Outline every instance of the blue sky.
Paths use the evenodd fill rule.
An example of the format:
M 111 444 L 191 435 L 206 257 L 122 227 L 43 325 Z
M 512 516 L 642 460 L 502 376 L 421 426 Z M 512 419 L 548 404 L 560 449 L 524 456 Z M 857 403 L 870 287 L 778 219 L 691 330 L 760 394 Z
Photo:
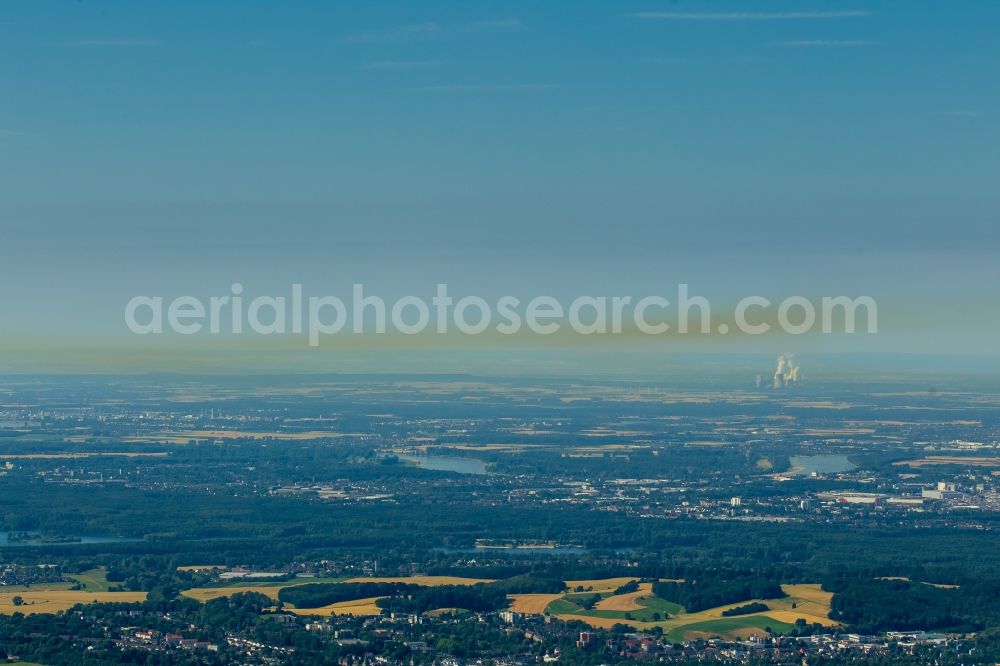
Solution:
M 263 293 L 298 281 L 324 294 L 361 280 L 388 294 L 430 290 L 437 281 L 469 293 L 670 293 L 679 281 L 722 301 L 753 293 L 874 294 L 891 328 L 878 338 L 843 343 L 851 350 L 995 354 L 1000 318 L 998 194 L 1000 62 L 1000 4 L 989 2 L 635 2 L 522 3 L 6 2 L 0 6 L 0 337 L 10 340 L 103 340 L 126 334 L 120 320 L 124 302 L 136 293 L 221 293 L 235 280 Z

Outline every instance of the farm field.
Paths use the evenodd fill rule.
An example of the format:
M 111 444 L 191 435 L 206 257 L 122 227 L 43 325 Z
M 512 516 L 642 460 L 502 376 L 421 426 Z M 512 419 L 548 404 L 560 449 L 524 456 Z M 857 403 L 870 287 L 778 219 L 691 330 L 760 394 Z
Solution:
M 373 597 L 335 603 L 324 607 L 299 609 L 286 605 L 285 610 L 294 614 L 301 615 L 323 616 L 327 617 L 337 615 L 368 616 L 381 614 L 381 609 L 375 604 L 379 597 Z
M 821 590 L 818 584 L 782 585 L 786 598 L 765 600 L 748 600 L 688 614 L 680 605 L 654 596 L 651 582 L 640 583 L 637 590 L 622 594 L 613 594 L 621 586 L 637 580 L 631 576 L 603 579 L 566 581 L 568 591 L 560 593 L 510 595 L 510 610 L 532 615 L 551 615 L 564 620 L 578 620 L 595 627 L 608 628 L 622 623 L 642 630 L 660 626 L 671 639 L 677 641 L 716 636 L 736 638 L 765 633 L 768 629 L 780 633 L 788 633 L 798 619 L 834 627 L 837 623 L 828 618 L 832 593 Z M 323 582 L 366 583 L 409 583 L 427 586 L 450 585 L 471 585 L 490 582 L 489 580 L 449 576 L 411 576 L 407 577 L 358 577 L 346 579 L 298 579 L 280 582 L 237 583 L 185 590 L 182 594 L 202 602 L 242 592 L 259 592 L 277 601 L 281 588 Z M 286 605 L 287 611 L 300 615 L 379 615 L 378 596 L 340 602 L 318 608 L 296 608 Z M 724 618 L 723 612 L 752 602 L 767 603 L 768 611 Z
M 229 597 L 240 593 L 255 592 L 266 596 L 277 601 L 281 586 L 273 585 L 235 585 L 215 587 L 195 588 L 182 591 L 181 595 L 198 601 L 204 603 L 211 600 L 223 597 Z
M 896 465 L 913 467 L 915 468 L 927 466 L 942 465 L 956 465 L 990 467 L 1000 467 L 1000 457 L 978 456 L 928 456 L 919 459 L 900 461 L 892 464 Z
M 571 591 L 583 591 L 600 593 L 605 592 L 611 592 L 625 584 L 639 579 L 635 577 L 616 577 L 616 578 L 581 580 L 565 580 L 567 588 Z
M 635 609 L 601 609 L 596 606 L 592 609 L 586 609 L 575 603 L 580 599 L 593 593 L 568 594 L 552 602 L 545 611 L 558 617 L 568 616 L 585 621 L 588 618 L 602 621 L 607 620 L 612 624 L 622 622 L 655 623 L 682 610 L 680 606 L 671 602 L 652 596 L 651 592 L 643 593 L 631 593 L 606 597 L 600 603 L 613 606 L 635 606 Z M 603 624 L 599 626 L 611 626 Z
M 55 590 L 35 589 L 34 587 L 30 590 L 22 591 L 6 591 L 0 592 L 0 614 L 12 614 L 16 612 L 25 614 L 54 613 L 68 609 L 77 604 L 83 604 L 101 602 L 134 603 L 144 601 L 147 596 L 145 592 L 90 592 L 83 590 Z M 20 605 L 16 605 L 12 602 L 15 597 L 20 597 L 24 602 Z
M 558 593 L 553 594 L 514 594 L 509 596 L 512 602 L 510 606 L 510 610 L 526 614 L 532 614 L 539 615 L 544 614 L 546 608 L 554 601 L 561 598 L 564 594 Z
M 493 579 L 480 579 L 450 576 L 419 576 L 387 577 L 358 577 L 347 579 L 342 582 L 355 583 L 373 582 L 378 583 L 407 583 L 431 587 L 445 585 L 472 585 L 493 582 Z
M 107 573 L 105 569 L 101 568 L 86 571 L 80 574 L 70 575 L 71 578 L 81 585 L 86 592 L 108 592 L 113 583 L 110 583 L 107 579 Z
M 777 633 L 787 633 L 793 628 L 793 624 L 789 623 L 779 622 L 765 615 L 749 615 L 744 616 L 714 619 L 678 626 L 668 630 L 666 634 L 670 640 L 678 641 L 721 636 L 728 638 L 746 638 L 752 635 L 761 635 L 766 633 L 768 628 Z
M 76 582 L 46 582 L 33 584 L 29 587 L 22 585 L 10 585 L 2 587 L 0 593 L 12 597 L 21 596 L 23 600 L 28 598 L 27 593 L 60 592 L 80 592 L 87 593 L 108 592 L 112 584 L 106 579 L 106 571 L 102 569 L 93 569 L 80 574 L 72 574 L 68 576 Z M 82 590 L 72 590 L 77 584 L 82 585 Z
M 821 590 L 818 584 L 783 585 L 782 589 L 788 596 L 782 599 L 752 600 L 768 604 L 769 610 L 741 616 L 723 617 L 724 611 L 751 603 L 747 601 L 721 606 L 694 613 L 687 613 L 678 605 L 652 596 L 652 584 L 643 582 L 638 591 L 619 595 L 611 594 L 614 590 L 633 579 L 617 578 L 591 581 L 566 581 L 572 591 L 559 595 L 512 595 L 511 610 L 532 614 L 549 614 L 564 620 L 579 620 L 595 627 L 609 628 L 617 624 L 625 624 L 641 630 L 661 626 L 671 639 L 679 641 L 716 636 L 736 638 L 765 633 L 768 628 L 779 633 L 791 631 L 797 618 L 831 627 L 839 624 L 828 617 L 832 593 Z M 588 610 L 576 603 L 595 593 L 604 597 Z M 579 586 L 593 589 L 586 592 L 576 592 Z
M 410 577 L 383 577 L 327 578 L 298 578 L 287 581 L 273 581 L 263 582 L 239 581 L 217 584 L 210 587 L 192 588 L 183 591 L 181 595 L 203 602 L 222 597 L 228 597 L 243 592 L 257 592 L 277 601 L 279 591 L 284 588 L 319 583 L 352 583 L 375 582 L 390 583 L 394 582 L 409 583 L 426 586 L 455 585 L 472 585 L 492 581 L 485 579 L 477 579 L 447 576 L 412 576 Z
M 216 598 L 226 597 L 245 592 L 257 592 L 277 601 L 279 591 L 283 588 L 316 583 L 339 583 L 345 580 L 341 578 L 299 578 L 286 581 L 262 581 L 258 582 L 245 580 L 219 583 L 209 587 L 192 588 L 182 591 L 181 595 L 194 599 L 203 603 Z
M 652 583 L 641 583 L 638 590 L 635 592 L 611 596 L 603 599 L 594 606 L 595 610 L 604 611 L 635 611 L 642 610 L 643 606 L 639 604 L 639 600 L 652 595 Z

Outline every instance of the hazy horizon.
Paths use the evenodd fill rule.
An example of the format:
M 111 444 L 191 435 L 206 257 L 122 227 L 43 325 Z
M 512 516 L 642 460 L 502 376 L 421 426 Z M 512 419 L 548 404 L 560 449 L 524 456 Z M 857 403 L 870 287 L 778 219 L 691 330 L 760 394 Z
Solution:
M 437 283 L 449 283 L 456 295 L 593 296 L 668 294 L 681 282 L 725 310 L 745 295 L 871 296 L 879 302 L 879 334 L 641 341 L 623 335 L 600 342 L 597 349 L 665 353 L 911 354 L 998 357 L 1000 271 L 996 176 L 1000 152 L 997 108 L 1000 47 L 991 28 L 1000 18 L 1000 6 L 979 2 L 956 9 L 938 2 L 755 3 L 752 11 L 732 3 L 683 1 L 666 4 L 398 3 L 374 6 L 306 5 L 291 13 L 276 5 L 76 3 L 51 12 L 47 3 L 10 2 L 0 10 L 6 103 L 0 111 L 0 367 L 119 369 L 195 364 L 231 341 L 234 368 L 287 348 L 287 368 L 327 365 L 329 355 L 301 348 L 298 340 L 137 337 L 123 323 L 123 309 L 134 295 L 210 297 L 241 282 L 249 294 L 281 294 L 297 282 L 314 294 L 343 294 L 358 282 L 388 298 L 431 294 Z M 577 349 L 594 341 L 388 340 L 341 336 L 327 350 L 456 348 Z

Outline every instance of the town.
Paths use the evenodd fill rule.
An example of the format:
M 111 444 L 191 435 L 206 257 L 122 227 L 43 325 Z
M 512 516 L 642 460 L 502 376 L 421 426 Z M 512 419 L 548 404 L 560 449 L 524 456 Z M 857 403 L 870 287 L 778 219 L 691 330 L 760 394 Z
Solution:
M 81 636 L 52 653 L 80 651 L 111 660 L 139 653 L 271 664 L 308 657 L 338 663 L 593 663 L 636 660 L 777 663 L 806 660 L 949 659 L 971 663 L 993 653 L 993 541 L 1000 514 L 999 411 L 979 394 L 808 385 L 786 370 L 781 382 L 748 381 L 721 389 L 650 382 L 637 385 L 582 381 L 387 377 L 296 379 L 179 379 L 155 384 L 124 376 L 113 383 L 71 379 L 6 381 L 0 421 L 0 481 L 8 490 L 1 535 L 0 621 L 0 636 L 33 636 L 29 642 L 2 643 L 10 655 L 29 660 L 25 646 L 64 635 L 69 621 Z M 914 417 L 914 407 L 935 410 L 934 419 Z M 808 556 L 817 543 L 825 544 L 822 559 Z

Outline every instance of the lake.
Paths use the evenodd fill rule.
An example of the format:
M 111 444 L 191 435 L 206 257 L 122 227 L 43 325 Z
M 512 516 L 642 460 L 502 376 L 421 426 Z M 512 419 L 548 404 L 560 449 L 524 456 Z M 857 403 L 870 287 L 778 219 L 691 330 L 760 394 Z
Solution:
M 830 474 L 850 471 L 857 467 L 849 461 L 847 455 L 837 454 L 820 454 L 808 456 L 792 456 L 790 460 L 792 467 L 789 473 L 801 475 L 809 475 L 815 472 L 819 474 Z
M 398 455 L 399 460 L 427 469 L 441 471 L 448 471 L 466 474 L 484 475 L 488 473 L 486 467 L 486 462 L 475 458 L 431 455 L 422 456 L 410 455 Z

